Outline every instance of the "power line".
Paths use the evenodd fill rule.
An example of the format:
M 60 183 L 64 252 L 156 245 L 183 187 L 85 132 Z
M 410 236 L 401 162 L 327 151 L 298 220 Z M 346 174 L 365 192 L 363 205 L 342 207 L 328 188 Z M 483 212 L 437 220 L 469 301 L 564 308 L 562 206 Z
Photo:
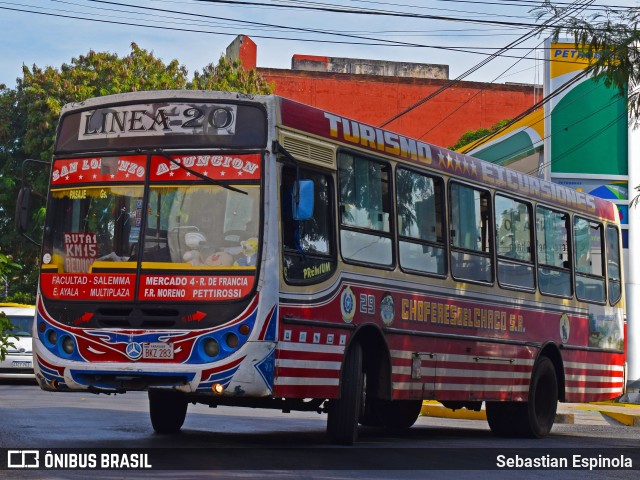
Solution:
M 381 10 L 369 9 L 365 10 L 361 9 L 351 9 L 332 6 L 316 6 L 273 4 L 269 4 L 262 2 L 250 2 L 242 0 L 195 0 L 193 1 L 204 3 L 229 4 L 236 5 L 267 6 L 275 8 L 284 8 L 335 13 L 380 16 L 401 17 L 415 19 L 441 20 L 443 21 L 494 25 L 526 27 L 538 27 L 537 23 L 510 22 L 491 20 L 483 20 L 442 16 Z
M 325 35 L 333 35 L 356 39 L 360 39 L 364 41 L 348 41 L 317 39 L 284 37 L 269 35 L 252 35 L 257 38 L 317 43 L 397 47 L 425 48 L 471 54 L 496 56 L 495 53 L 489 54 L 478 50 L 483 49 L 492 49 L 492 47 L 475 47 L 474 51 L 464 48 L 439 45 L 429 45 L 391 40 L 385 40 L 338 33 L 329 33 L 312 29 L 303 29 L 299 27 L 285 27 L 281 25 L 275 25 L 275 27 L 291 29 Z M 136 23 L 127 21 L 88 18 L 83 16 L 39 11 L 20 8 L 0 6 L 0 10 L 15 11 L 25 13 L 30 13 L 48 16 L 110 24 L 186 32 L 229 36 L 231 33 L 217 31 L 201 30 L 193 28 L 182 28 L 165 25 L 152 25 Z M 233 19 L 227 20 L 242 23 L 269 26 L 269 24 Z M 506 58 L 523 58 L 520 56 L 502 54 L 497 55 Z M 226 17 L 217 17 L 210 16 L 211 18 L 224 19 Z M 99 0 L 87 0 L 91 1 L 101 1 Z M 182 12 L 175 12 L 181 14 Z
M 563 159 L 572 153 L 586 145 L 597 137 L 603 134 L 605 131 L 614 126 L 623 118 L 627 118 L 627 113 L 623 112 L 615 118 L 592 134 L 586 141 L 571 150 L 567 150 L 551 160 L 540 165 L 535 169 L 526 173 L 530 175 L 534 174 L 542 168 L 550 167 L 553 164 Z
M 569 124 L 562 127 L 563 130 L 571 128 L 576 126 L 597 114 L 616 105 L 615 100 L 611 100 L 607 104 L 592 112 L 587 116 L 580 118 Z M 530 147 L 524 147 L 521 149 L 509 152 L 493 160 L 492 162 L 501 166 L 505 162 L 526 152 Z M 579 101 L 587 95 L 594 91 L 598 87 L 594 85 L 594 88 L 585 93 L 581 96 L 572 100 L 571 102 L 561 107 L 556 107 L 553 111 L 553 113 L 557 113 L 571 107 L 574 103 Z M 551 138 L 554 132 L 549 132 L 548 134 L 531 144 L 534 149 L 543 144 L 544 140 Z M 542 118 L 543 120 L 547 118 L 552 114 L 550 112 Z M 536 170 L 532 170 L 529 174 L 530 174 Z
M 477 90 L 475 94 L 470 97 L 447 115 L 444 117 L 437 123 L 419 137 L 421 139 L 426 135 L 432 131 L 441 124 L 448 118 L 458 111 L 466 105 L 473 99 L 485 90 L 492 84 L 499 79 L 504 75 L 512 68 L 520 62 L 520 59 L 496 77 L 488 84 Z M 530 53 L 536 49 L 531 49 Z
M 435 0 L 433 1 L 444 3 L 453 3 L 472 4 L 489 5 L 512 6 L 527 8 L 536 7 L 540 6 L 540 0 L 521 0 L 499 1 L 475 0 Z M 397 7 L 403 7 L 429 9 L 432 7 L 422 7 L 408 4 L 404 4 L 366 0 L 350 0 L 351 2 L 358 3 L 374 4 L 389 5 Z M 586 8 L 590 10 L 601 10 L 607 8 L 616 8 L 625 9 L 630 7 L 624 6 L 601 5 L 595 3 Z M 556 2 L 553 4 L 563 6 L 561 5 L 569 6 L 571 2 Z
M 461 152 L 463 153 L 467 153 L 472 146 L 475 149 L 489 141 L 511 126 L 542 106 L 556 96 L 561 94 L 570 87 L 592 73 L 594 67 L 587 67 L 574 76 L 574 77 L 566 82 L 560 87 L 520 114 L 509 122 L 490 134 L 476 141 L 466 149 Z M 615 54 L 611 51 L 608 55 L 611 56 Z
M 505 47 L 500 49 L 493 54 L 462 74 L 414 104 L 393 116 L 378 126 L 383 127 L 432 99 L 460 81 L 484 66 L 497 56 L 502 54 L 513 47 L 540 33 L 558 19 L 558 15 L 546 20 L 542 25 L 537 26 L 532 31 L 527 33 Z M 577 9 L 586 1 L 587 4 L 593 3 L 593 0 L 579 0 L 576 6 L 563 10 L 559 13 L 566 14 L 568 9 Z
M 291 41 L 304 42 L 355 45 L 399 47 L 425 48 L 483 55 L 489 55 L 486 53 L 462 48 L 433 45 L 414 44 L 407 42 L 389 41 L 372 39 L 369 41 L 350 41 L 297 38 L 262 35 L 252 35 L 256 38 Z M 54 13 L 31 10 L 24 8 L 19 8 L 0 6 L 0 10 L 4 10 L 77 20 L 109 24 L 148 28 L 193 33 L 199 33 L 228 36 L 236 34 L 224 32 L 193 29 L 194 28 L 181 28 L 164 25 L 151 25 L 136 23 L 129 21 L 123 21 L 99 19 L 59 13 Z M 355 38 L 358 36 L 342 35 L 341 36 Z
M 305 42 L 329 43 L 378 46 L 397 46 L 417 48 L 429 48 L 447 50 L 465 53 L 481 54 L 480 49 L 494 50 L 492 47 L 483 47 L 475 46 L 473 51 L 459 47 L 453 47 L 437 45 L 427 45 L 416 43 L 374 38 L 342 32 L 298 27 L 291 27 L 280 24 L 271 24 L 225 17 L 201 14 L 127 4 L 119 2 L 100 0 L 86 0 L 90 2 L 106 4 L 149 11 L 168 13 L 184 16 L 219 20 L 238 23 L 243 25 L 258 26 L 276 30 L 287 30 L 299 32 L 342 37 L 366 41 L 364 42 L 334 42 L 317 39 L 280 37 L 270 36 L 261 36 L 253 35 L 257 38 L 284 40 L 295 40 Z M 94 18 L 71 16 L 68 12 L 61 14 L 31 11 L 13 8 L 13 10 L 29 13 L 38 13 L 42 15 L 46 15 L 90 21 L 101 21 Z M 172 30 L 224 35 L 230 35 L 225 32 L 216 32 L 187 29 L 180 29 L 173 26 Z M 101 20 L 106 23 L 110 22 L 119 24 L 151 28 L 154 26 L 133 24 L 129 21 Z M 446 17 L 437 18 L 447 18 L 454 21 L 481 23 L 486 23 L 486 21 L 470 19 L 458 19 Z M 508 26 L 512 28 L 530 24 L 516 24 L 502 21 L 503 27 Z M 502 54 L 498 56 L 514 58 L 522 58 Z M 244 2 L 253 5 L 266 5 L 252 2 Z M 8 7 L 0 7 L 0 9 L 12 10 Z M 127 11 L 121 13 L 134 13 Z M 157 28 L 168 28 L 165 26 Z
M 590 74 L 589 70 L 585 69 L 568 81 L 532 106 L 519 114 L 509 122 L 500 128 L 488 135 L 479 139 L 465 149 L 461 150 L 461 153 L 466 153 L 473 149 L 475 149 L 488 142 L 495 137 L 511 126 L 524 118 L 531 113 L 539 109 L 553 98 L 559 95 Z

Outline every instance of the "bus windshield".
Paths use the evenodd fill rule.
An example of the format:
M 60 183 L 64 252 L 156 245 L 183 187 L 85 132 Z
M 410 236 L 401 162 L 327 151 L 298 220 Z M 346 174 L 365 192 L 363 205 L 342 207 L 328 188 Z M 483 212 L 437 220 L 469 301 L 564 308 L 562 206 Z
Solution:
M 242 242 L 258 236 L 259 187 L 246 187 L 247 195 L 237 193 L 219 186 L 193 186 L 151 187 L 147 209 L 148 213 L 144 234 L 141 229 L 143 216 L 143 186 L 118 187 L 108 186 L 85 188 L 80 199 L 76 188 L 53 190 L 48 216 L 46 249 L 51 249 L 60 273 L 89 273 L 95 261 L 136 261 L 140 255 L 143 262 L 159 262 L 182 263 L 188 266 L 247 264 L 249 260 L 237 258 L 242 252 Z M 142 256 L 138 253 L 139 245 L 143 245 Z
M 201 175 L 211 175 L 213 183 L 191 175 L 188 169 L 173 168 L 171 162 L 161 157 L 152 157 L 149 171 L 153 172 L 147 180 L 146 156 L 100 158 L 94 175 L 89 172 L 78 173 L 78 167 L 69 168 L 74 163 L 83 164 L 82 160 L 56 160 L 45 224 L 43 274 L 77 274 L 134 273 L 139 267 L 142 272 L 168 270 L 175 272 L 184 270 L 186 274 L 215 275 L 238 273 L 245 275 L 257 266 L 260 213 L 260 186 L 258 182 L 237 183 L 232 175 L 229 182 L 224 182 L 225 172 L 223 165 L 213 165 L 210 157 L 195 171 Z M 129 168 L 133 173 L 122 173 L 124 165 L 135 165 Z M 197 284 L 211 284 L 198 279 Z M 185 163 L 185 157 L 177 157 Z

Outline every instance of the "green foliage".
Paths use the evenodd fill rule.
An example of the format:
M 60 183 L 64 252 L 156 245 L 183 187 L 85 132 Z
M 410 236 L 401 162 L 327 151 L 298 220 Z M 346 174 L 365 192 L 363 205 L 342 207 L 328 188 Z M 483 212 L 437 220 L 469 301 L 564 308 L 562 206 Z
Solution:
M 29 292 L 25 292 L 19 291 L 7 297 L 6 301 L 11 303 L 15 303 L 27 305 L 31 305 L 35 304 L 36 299 L 34 293 Z
M 21 274 L 9 278 L 8 299 L 34 304 L 38 273 L 39 248 L 27 242 L 16 234 L 13 217 L 17 195 L 22 182 L 21 174 L 33 189 L 34 213 L 32 223 L 39 231 L 43 223 L 45 201 L 50 169 L 30 162 L 28 169 L 22 169 L 23 161 L 28 158 L 49 161 L 52 156 L 56 129 L 61 109 L 66 103 L 79 102 L 91 97 L 137 91 L 180 89 L 232 90 L 244 93 L 270 93 L 272 89 L 256 71 L 244 72 L 239 61 L 230 62 L 222 57 L 216 67 L 211 63 L 189 81 L 187 68 L 174 59 L 167 63 L 157 58 L 151 53 L 132 42 L 130 54 L 122 57 L 112 53 L 90 51 L 73 59 L 59 68 L 38 66 L 24 67 L 14 90 L 0 84 L 0 251 L 11 252 L 14 262 L 22 266 Z M 40 239 L 40 232 L 33 231 L 33 238 Z
M 450 150 L 456 150 L 469 144 L 486 136 L 491 135 L 497 132 L 507 125 L 511 120 L 509 119 L 505 119 L 498 122 L 489 128 L 482 128 L 475 130 L 471 130 L 464 133 L 460 138 L 453 146 L 449 147 Z
M 239 59 L 230 62 L 224 57 L 220 57 L 217 67 L 211 63 L 204 67 L 201 72 L 194 72 L 194 79 L 188 84 L 187 88 L 197 90 L 237 91 L 248 94 L 268 94 L 273 92 L 273 85 L 268 83 L 256 70 L 245 71 Z
M 640 21 L 640 7 L 602 7 L 601 12 L 585 19 L 572 14 L 566 14 L 567 10 L 554 6 L 549 0 L 545 0 L 545 4 L 537 10 L 538 18 L 551 14 L 563 20 L 555 28 L 553 37 L 556 41 L 564 33 L 569 34 L 574 40 L 577 50 L 581 49 L 587 58 L 591 60 L 586 72 L 603 81 L 606 86 L 616 88 L 619 96 L 626 98 L 629 117 L 636 127 L 640 121 L 640 32 L 638 28 Z M 640 202 L 640 193 L 630 201 L 630 206 L 637 207 Z M 640 185 L 634 188 L 640 192 Z
M 12 339 L 18 339 L 18 337 L 9 333 L 14 327 L 11 323 L 8 317 L 3 313 L 5 312 L 0 312 L 0 360 L 4 360 L 9 348 L 16 346 L 12 343 Z
M 13 272 L 20 270 L 22 268 L 21 265 L 13 261 L 12 255 L 6 255 L 0 252 L 0 276 L 5 277 Z
M 25 109 L 25 151 L 45 161 L 51 158 L 57 122 L 63 105 L 72 102 L 79 102 L 91 97 L 121 93 L 148 90 L 183 89 L 187 83 L 187 69 L 174 60 L 167 64 L 133 42 L 130 55 L 120 58 L 117 54 L 89 51 L 89 53 L 72 59 L 70 64 L 63 64 L 59 70 L 50 66 L 43 69 L 34 65 L 31 69 L 23 66 L 23 77 L 17 82 L 17 93 L 19 105 Z
M 17 337 L 10 334 L 13 326 L 9 320 L 5 315 L 4 312 L 0 312 L 0 360 L 4 360 L 7 352 L 8 348 L 14 346 L 10 339 L 14 338 L 17 339 Z M 11 256 L 0 253 L 0 279 L 5 280 L 12 272 L 20 270 L 20 265 L 13 262 Z
M 631 117 L 637 121 L 640 119 L 640 32 L 638 28 L 640 20 L 640 7 L 601 7 L 601 12 L 588 18 L 577 16 L 569 12 L 569 8 L 565 9 L 553 5 L 549 0 L 545 0 L 545 4 L 536 10 L 539 18 L 549 15 L 557 15 L 561 22 L 556 24 L 553 35 L 554 41 L 567 34 L 574 40 L 577 49 L 582 50 L 586 58 L 591 59 L 587 72 L 604 81 L 605 85 L 617 89 L 619 96 L 626 96 Z

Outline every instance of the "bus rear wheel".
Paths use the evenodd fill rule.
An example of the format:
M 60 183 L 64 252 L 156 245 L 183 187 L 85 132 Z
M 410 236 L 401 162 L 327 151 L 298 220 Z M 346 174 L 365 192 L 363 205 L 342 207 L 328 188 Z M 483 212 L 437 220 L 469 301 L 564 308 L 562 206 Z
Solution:
M 552 361 L 547 357 L 541 357 L 534 366 L 529 391 L 529 398 L 527 402 L 487 402 L 486 407 L 487 419 L 492 432 L 499 436 L 515 436 L 535 438 L 542 438 L 549 433 L 553 425 L 556 415 L 558 399 L 558 388 L 556 371 Z
M 335 444 L 346 445 L 352 445 L 357 437 L 358 422 L 364 401 L 364 380 L 362 347 L 359 343 L 355 343 L 349 349 L 345 358 L 340 386 L 340 398 L 330 400 L 328 407 L 327 430 L 330 441 Z
M 148 394 L 149 400 L 151 421 L 154 431 L 160 434 L 173 434 L 179 432 L 184 422 L 186 415 L 188 403 L 182 393 L 169 390 L 149 390 Z
M 529 393 L 529 400 L 527 403 L 526 416 L 522 415 L 521 433 L 525 436 L 536 438 L 541 438 L 547 435 L 550 431 L 554 423 L 557 409 L 558 399 L 558 388 L 556 371 L 552 361 L 547 357 L 541 357 L 534 367 Z

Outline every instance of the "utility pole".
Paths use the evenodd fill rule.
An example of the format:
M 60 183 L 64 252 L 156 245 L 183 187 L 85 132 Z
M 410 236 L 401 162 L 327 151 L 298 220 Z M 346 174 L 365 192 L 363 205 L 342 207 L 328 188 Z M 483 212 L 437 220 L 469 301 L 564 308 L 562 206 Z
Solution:
M 629 231 L 627 268 L 625 272 L 626 280 L 627 325 L 626 329 L 627 339 L 627 401 L 640 404 L 640 252 L 637 247 L 640 243 L 640 208 L 637 204 L 629 208 L 628 219 Z M 631 118 L 629 113 L 628 124 L 628 181 L 629 195 L 631 201 L 635 186 L 640 185 L 640 129 L 637 119 Z

